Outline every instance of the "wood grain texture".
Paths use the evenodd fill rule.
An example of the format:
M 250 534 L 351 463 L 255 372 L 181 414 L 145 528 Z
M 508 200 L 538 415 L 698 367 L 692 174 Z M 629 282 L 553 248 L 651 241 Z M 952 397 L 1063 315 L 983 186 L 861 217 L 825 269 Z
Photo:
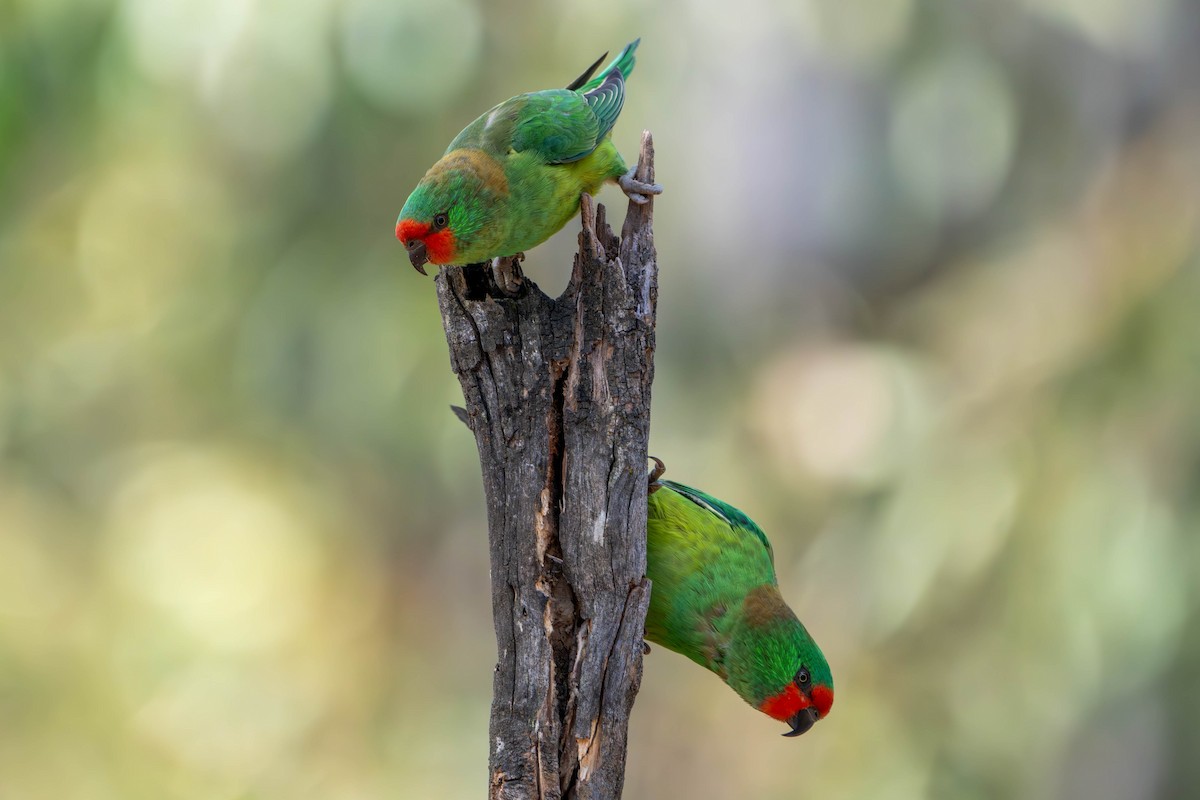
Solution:
M 607 225 L 604 208 L 585 195 L 580 208 L 583 226 L 570 282 L 561 297 L 549 298 L 521 274 L 518 262 L 443 268 L 435 281 L 452 364 L 464 392 L 467 421 L 477 441 L 487 504 L 494 622 L 498 649 L 490 724 L 489 799 L 502 800 L 615 800 L 622 790 L 629 715 L 641 680 L 643 630 L 650 586 L 645 577 L 646 477 L 657 294 L 657 265 L 652 230 L 653 201 L 643 206 L 630 203 L 620 238 Z M 648 131 L 643 138 L 637 179 L 653 183 L 653 143 Z

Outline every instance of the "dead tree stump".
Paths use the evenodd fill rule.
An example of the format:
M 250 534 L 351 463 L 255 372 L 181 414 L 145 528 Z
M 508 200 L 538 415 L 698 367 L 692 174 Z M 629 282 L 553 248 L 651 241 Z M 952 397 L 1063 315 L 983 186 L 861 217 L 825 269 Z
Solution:
M 569 285 L 559 298 L 550 298 L 523 276 L 515 259 L 493 270 L 485 265 L 443 268 L 435 281 L 452 364 L 463 388 L 467 421 L 477 440 L 487 504 L 494 622 L 498 648 L 490 723 L 490 798 L 616 800 L 622 789 L 630 711 L 641 680 L 644 620 L 649 600 L 649 582 L 645 579 L 646 475 L 657 294 L 657 264 L 652 232 L 652 204 L 630 204 L 620 239 L 608 227 L 604 208 L 585 195 L 581 204 L 582 230 Z M 653 183 L 653 145 L 648 131 L 643 137 L 638 179 Z

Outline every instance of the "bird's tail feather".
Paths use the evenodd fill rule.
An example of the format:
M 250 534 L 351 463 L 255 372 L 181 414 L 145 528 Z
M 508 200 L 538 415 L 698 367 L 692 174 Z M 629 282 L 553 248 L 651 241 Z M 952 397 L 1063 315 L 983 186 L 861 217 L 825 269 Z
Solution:
M 640 42 L 640 37 L 628 45 L 607 65 L 596 73 L 594 78 L 576 89 L 582 93 L 590 91 L 601 85 L 606 77 L 614 68 L 620 70 L 623 79 L 628 79 L 636 63 L 635 52 Z

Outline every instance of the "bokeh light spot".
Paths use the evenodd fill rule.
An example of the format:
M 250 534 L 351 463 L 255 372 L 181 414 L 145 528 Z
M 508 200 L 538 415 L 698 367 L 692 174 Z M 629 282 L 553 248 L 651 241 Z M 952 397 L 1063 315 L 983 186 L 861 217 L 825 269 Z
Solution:
M 244 796 L 245 783 L 267 769 L 312 723 L 318 710 L 313 696 L 274 673 L 236 668 L 227 662 L 197 663 L 164 682 L 133 720 L 140 733 L 184 763 L 229 781 L 239 782 L 241 791 L 231 792 L 230 796 Z
M 763 427 L 761 434 L 784 470 L 800 469 L 823 478 L 841 481 L 872 482 L 889 472 L 923 426 L 924 394 L 916 372 L 901 355 L 863 346 L 835 346 L 819 350 L 787 354 L 770 365 L 762 373 L 755 397 L 755 418 Z
M 789 21 L 813 53 L 832 62 L 843 62 L 858 66 L 869 66 L 880 62 L 894 51 L 907 37 L 913 15 L 913 0 L 812 0 L 808 2 L 781 0 L 778 4 L 781 18 Z
M 962 582 L 973 577 L 993 560 L 1011 529 L 1019 495 L 1015 479 L 1000 457 L 959 453 L 929 465 L 913 465 L 888 502 L 872 553 L 870 628 L 881 638 L 902 627 L 941 578 L 955 578 Z
M 1172 0 L 1025 0 L 1025 5 L 1033 12 L 1054 21 L 1097 45 L 1119 52 L 1135 54 L 1148 54 L 1157 45 L 1161 45 L 1161 36 L 1169 29 L 1166 23 Z
M 372 101 L 389 110 L 411 112 L 450 104 L 474 74 L 483 34 L 483 25 L 478 8 L 461 0 L 440 0 L 436 3 L 384 2 L 377 0 L 352 0 L 343 8 L 341 24 L 341 49 L 349 73 L 356 86 Z
M 44 635 L 44 625 L 59 608 L 70 591 L 69 577 L 60 559 L 62 554 L 49 545 L 58 521 L 47 500 L 25 487 L 18 485 L 0 471 L 0 639 L 15 630 L 20 633 Z
M 324 49 L 302 50 L 277 44 L 277 37 L 252 35 L 240 39 L 232 51 L 216 67 L 205 74 L 203 93 L 217 128 L 231 144 L 248 154 L 270 163 L 284 161 L 295 155 L 312 140 L 324 119 L 331 95 L 329 55 Z
M 296 634 L 312 614 L 317 575 L 317 553 L 309 524 L 288 492 L 280 488 L 265 468 L 228 453 L 169 446 L 139 456 L 113 496 L 110 518 L 110 556 L 121 582 L 138 598 L 163 612 L 202 642 L 216 648 L 245 649 L 271 647 Z
M 982 209 L 992 200 L 1008 174 L 1016 139 L 1017 113 L 1007 80 L 996 64 L 980 53 L 953 52 L 939 55 L 916 70 L 898 95 L 890 135 L 892 164 L 908 194 L 932 217 L 954 219 L 968 216 Z
M 162 81 L 187 81 L 194 77 L 204 64 L 218 58 L 223 51 L 227 50 L 249 19 L 252 5 L 242 0 L 173 0 L 169 3 L 158 0 L 124 0 L 121 19 L 138 65 L 148 75 Z
M 218 185 L 207 174 L 185 162 L 145 153 L 103 176 L 88 194 L 80 220 L 78 239 L 78 267 L 89 297 L 94 320 L 103 327 L 122 328 L 132 332 L 146 332 L 164 317 L 186 285 L 191 273 L 223 258 L 227 241 L 227 201 Z

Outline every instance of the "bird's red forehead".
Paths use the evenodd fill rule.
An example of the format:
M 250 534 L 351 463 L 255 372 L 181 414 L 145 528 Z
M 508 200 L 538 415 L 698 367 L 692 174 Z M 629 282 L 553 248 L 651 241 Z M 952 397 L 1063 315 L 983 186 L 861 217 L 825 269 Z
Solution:
M 426 234 L 430 227 L 428 223 L 424 223 L 411 219 L 401 219 L 396 226 L 396 236 L 400 241 L 405 242 L 415 238 L 421 238 Z
M 457 244 L 450 229 L 444 229 L 432 232 L 430 224 L 407 218 L 399 221 L 396 226 L 396 238 L 406 245 L 413 240 L 423 240 L 426 246 L 429 262 L 435 264 L 445 264 L 452 263 L 456 256 L 457 250 Z

